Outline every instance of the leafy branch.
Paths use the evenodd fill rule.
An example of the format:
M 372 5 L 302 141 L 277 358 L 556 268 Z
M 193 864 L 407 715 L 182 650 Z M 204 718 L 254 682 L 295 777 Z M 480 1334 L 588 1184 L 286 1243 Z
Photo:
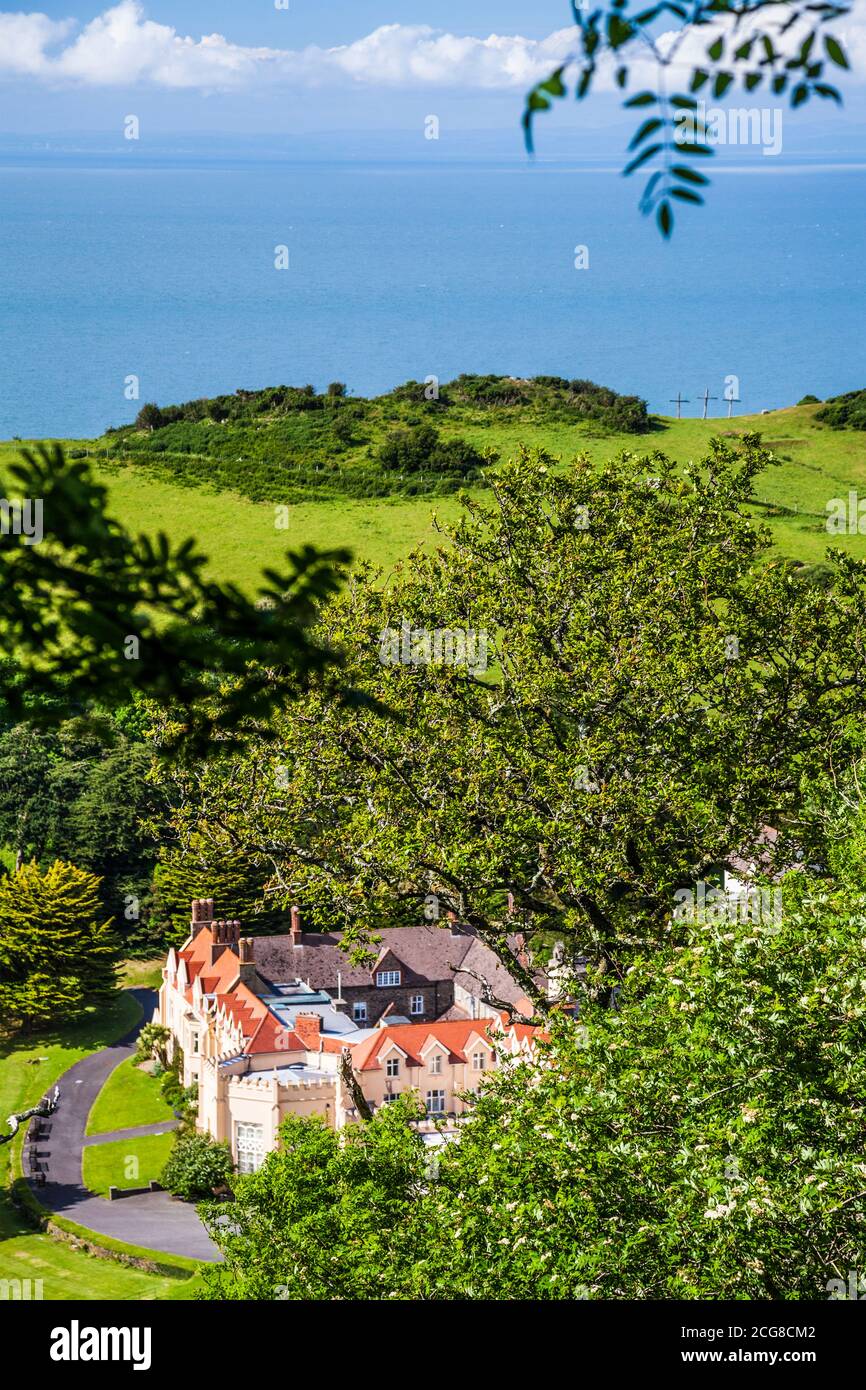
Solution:
M 175 743 L 182 738 L 186 752 L 202 754 L 217 741 L 222 749 L 238 739 L 242 724 L 262 720 L 306 688 L 313 679 L 339 667 L 339 654 L 309 634 L 322 606 L 340 587 L 340 569 L 352 558 L 346 550 L 319 551 L 309 546 L 287 554 L 283 568 L 268 570 L 257 602 L 233 586 L 206 577 L 207 558 L 190 538 L 174 545 L 163 532 L 154 539 L 132 535 L 106 513 L 106 490 L 93 480 L 86 462 L 67 462 L 59 445 L 22 450 L 22 461 L 9 469 L 22 497 L 40 508 L 42 536 L 27 536 L 6 525 L 0 540 L 0 647 L 6 659 L 0 668 L 0 694 L 13 718 L 55 720 L 71 700 L 117 707 L 137 694 L 158 701 L 170 714 Z M 340 697 L 352 701 L 354 693 L 344 689 Z
M 599 75 L 612 70 L 616 86 L 625 92 L 634 75 L 649 63 L 656 80 L 623 101 L 624 108 L 641 112 L 642 119 L 628 146 L 629 159 L 622 173 L 628 176 L 642 169 L 649 175 L 638 206 L 645 215 L 655 214 L 659 229 L 666 239 L 673 232 L 675 202 L 700 206 L 709 178 L 694 163 L 713 155 L 713 134 L 700 114 L 696 94 L 704 92 L 719 101 L 739 86 L 749 94 L 761 88 L 775 98 L 786 96 L 793 110 L 814 98 L 843 101 L 838 90 L 827 78 L 828 70 L 849 68 L 848 58 L 840 41 L 825 27 L 850 13 L 848 3 L 790 3 L 786 0 L 695 0 L 688 4 L 670 0 L 630 9 L 631 0 L 614 0 L 595 8 L 570 0 L 577 33 L 575 51 L 528 94 L 522 122 L 527 150 L 533 153 L 535 117 L 572 92 L 577 100 L 585 100 L 598 84 Z M 712 40 L 697 59 L 698 30 L 712 26 Z

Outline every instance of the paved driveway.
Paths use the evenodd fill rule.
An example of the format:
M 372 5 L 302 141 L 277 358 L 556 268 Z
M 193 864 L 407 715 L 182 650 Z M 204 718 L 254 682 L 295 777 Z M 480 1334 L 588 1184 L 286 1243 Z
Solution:
M 84 1145 L 169 1131 L 171 1124 L 148 1125 L 98 1136 L 84 1136 L 88 1114 L 109 1074 L 135 1053 L 134 1042 L 143 1023 L 150 1020 L 158 1000 L 155 991 L 134 988 L 131 992 L 143 1007 L 143 1020 L 126 1038 L 74 1064 L 60 1079 L 61 1101 L 51 1120 L 50 1136 L 38 1148 L 46 1173 L 46 1184 L 34 1190 L 40 1202 L 51 1211 L 93 1231 L 139 1247 L 205 1261 L 217 1261 L 222 1258 L 199 1219 L 194 1207 L 171 1197 L 167 1192 L 155 1192 L 109 1201 L 91 1194 L 82 1184 L 82 1152 Z

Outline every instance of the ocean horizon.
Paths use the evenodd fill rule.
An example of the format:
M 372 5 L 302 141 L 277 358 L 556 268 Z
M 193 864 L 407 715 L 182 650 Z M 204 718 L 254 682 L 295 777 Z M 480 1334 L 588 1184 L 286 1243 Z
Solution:
M 167 403 L 270 385 L 345 382 L 355 395 L 379 394 L 406 380 L 481 372 L 586 378 L 645 399 L 654 413 L 672 414 L 678 392 L 686 399 L 683 415 L 699 415 L 708 390 L 710 415 L 724 416 L 726 381 L 737 380 L 739 415 L 791 405 L 808 393 L 823 397 L 862 387 L 866 378 L 863 197 L 866 163 L 716 158 L 706 208 L 680 211 L 672 244 L 636 211 L 640 180 L 622 178 L 611 154 L 579 161 L 560 154 L 530 160 L 496 149 L 469 157 L 440 151 L 361 155 L 359 140 L 325 158 L 238 141 L 235 148 L 197 138 L 134 150 L 71 136 L 0 138 L 0 437 L 90 437 L 134 419 L 144 401 Z

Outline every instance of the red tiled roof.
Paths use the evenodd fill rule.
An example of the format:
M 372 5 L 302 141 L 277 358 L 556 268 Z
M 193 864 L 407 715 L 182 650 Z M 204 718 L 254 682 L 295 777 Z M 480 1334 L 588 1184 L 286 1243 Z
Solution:
M 380 1056 L 384 1048 L 394 1044 L 402 1050 L 411 1064 L 422 1066 L 428 1043 L 437 1042 L 449 1055 L 449 1060 L 466 1062 L 466 1051 L 473 1039 L 481 1038 L 493 1043 L 497 1037 L 516 1037 L 521 1042 L 533 1038 L 538 1030 L 530 1025 L 505 1026 L 504 1035 L 497 1019 L 477 1019 L 415 1024 L 392 1025 L 377 1029 L 371 1036 L 353 1047 L 352 1060 L 355 1070 L 363 1071 L 381 1068 Z

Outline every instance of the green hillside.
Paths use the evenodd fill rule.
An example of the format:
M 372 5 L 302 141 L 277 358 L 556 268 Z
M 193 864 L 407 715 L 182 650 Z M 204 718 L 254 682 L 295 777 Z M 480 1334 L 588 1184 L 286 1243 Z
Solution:
M 280 399 L 275 407 L 272 393 L 241 393 L 256 408 L 224 423 L 211 419 L 169 421 L 150 431 L 128 427 L 91 441 L 66 441 L 70 450 L 85 453 L 109 492 L 113 511 L 127 526 L 152 534 L 162 529 L 174 539 L 194 534 L 211 558 L 212 573 L 253 590 L 263 569 L 277 561 L 286 548 L 309 542 L 319 546 L 348 545 L 356 555 L 387 570 L 419 542 L 433 539 L 432 515 L 448 521 L 459 513 L 458 490 L 482 485 L 473 468 L 450 467 L 455 460 L 486 456 L 488 471 L 521 444 L 541 446 L 562 462 L 583 451 L 600 464 L 625 448 L 645 455 L 659 449 L 682 463 L 701 456 L 712 436 L 734 439 L 747 431 L 758 431 L 779 460 L 758 482 L 759 512 L 771 524 L 780 551 L 809 563 L 820 563 L 829 543 L 866 557 L 866 535 L 827 535 L 827 502 L 854 489 L 866 496 L 866 431 L 820 420 L 827 409 L 817 402 L 751 417 L 706 420 L 647 417 L 642 402 L 594 387 L 597 396 L 523 382 L 512 383 L 512 396 L 484 398 L 495 378 L 459 378 L 482 392 L 480 398 L 448 386 L 449 402 L 423 402 L 423 387 L 411 385 L 372 402 L 319 395 L 316 409 Z M 438 471 L 413 464 L 411 447 L 406 465 L 385 466 L 380 457 L 397 435 L 414 437 L 428 425 L 435 431 L 436 447 L 445 446 L 445 466 Z M 177 446 L 184 432 L 215 439 L 209 455 L 157 448 L 169 438 Z M 343 411 L 353 411 L 355 443 L 334 448 L 333 430 Z M 219 403 L 195 402 L 169 410 L 223 411 Z M 0 443 L 0 473 L 21 446 Z M 314 438 L 307 462 L 300 466 L 304 438 Z M 384 495 L 353 495 L 367 487 Z M 242 453 L 226 454 L 228 440 Z M 290 440 L 280 454 L 279 438 Z

